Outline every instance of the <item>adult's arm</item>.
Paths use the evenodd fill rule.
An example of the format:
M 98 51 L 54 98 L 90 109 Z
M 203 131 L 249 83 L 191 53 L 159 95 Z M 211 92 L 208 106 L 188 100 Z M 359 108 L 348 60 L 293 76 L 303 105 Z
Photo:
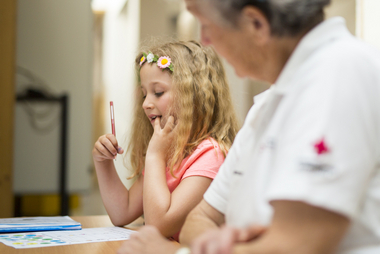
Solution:
M 210 230 L 219 228 L 225 222 L 224 215 L 210 205 L 204 200 L 202 200 L 189 214 L 187 217 L 181 232 L 180 235 L 180 242 L 185 245 L 190 245 L 195 238 L 206 232 Z
M 336 213 L 301 202 L 293 201 L 278 200 L 270 202 L 274 209 L 274 213 L 272 222 L 265 233 L 258 238 L 245 242 L 233 242 L 230 238 L 238 239 L 239 231 L 256 230 L 254 226 L 243 230 L 242 229 L 226 228 L 219 230 L 219 235 L 210 239 L 207 232 L 194 241 L 192 247 L 192 254 L 197 254 L 232 253 L 225 250 L 231 250 L 235 254 L 254 254 L 258 253 L 263 254 L 319 254 L 321 253 L 326 254 L 333 253 L 344 235 L 349 225 L 349 220 L 345 217 Z M 226 238 L 233 246 L 226 247 Z
M 315 207 L 302 202 L 288 201 L 282 201 L 273 201 L 272 204 L 274 211 L 273 221 L 266 234 L 257 240 L 247 243 L 240 243 L 235 246 L 233 253 L 270 253 L 315 254 L 323 253 L 325 254 L 334 253 L 337 247 L 345 233 L 349 225 L 349 220 L 345 217 L 336 213 L 328 211 L 324 209 Z

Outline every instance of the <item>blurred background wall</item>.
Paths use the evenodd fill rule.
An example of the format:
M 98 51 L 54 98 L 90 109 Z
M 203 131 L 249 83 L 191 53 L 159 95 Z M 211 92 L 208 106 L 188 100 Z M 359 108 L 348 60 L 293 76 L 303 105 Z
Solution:
M 66 164 L 67 174 L 67 189 L 70 194 L 88 190 L 90 186 L 91 158 L 92 109 L 93 37 L 93 14 L 90 0 L 79 1 L 73 0 L 58 1 L 40 0 L 18 0 L 17 5 L 16 56 L 15 91 L 16 95 L 27 94 L 37 97 L 43 95 L 54 96 L 68 95 L 67 148 Z M 15 105 L 14 136 L 14 174 L 13 189 L 16 194 L 25 195 L 49 195 L 47 203 L 35 198 L 29 199 L 31 204 L 24 214 L 44 212 L 55 214 L 57 209 L 49 209 L 57 206 L 58 198 L 54 195 L 59 191 L 60 149 L 60 132 L 61 128 L 60 113 L 60 107 L 57 103 L 43 102 L 33 102 L 29 100 L 25 102 L 17 101 Z M 41 209 L 36 208 L 41 205 Z
M 56 0 L 18 0 L 16 9 L 15 72 L 15 82 L 13 96 L 26 93 L 28 88 L 33 88 L 32 92 L 41 91 L 50 95 L 68 94 L 69 98 L 67 150 L 67 190 L 70 196 L 70 214 L 75 215 L 105 214 L 99 193 L 92 163 L 91 151 L 94 143 L 99 136 L 111 132 L 109 116 L 109 101 L 114 101 L 115 109 L 117 137 L 122 146 L 126 147 L 132 116 L 133 94 L 135 82 L 134 61 L 139 45 L 152 37 L 173 38 L 184 40 L 199 39 L 199 25 L 192 15 L 185 10 L 183 0 Z M 0 174 L 1 180 L 11 182 L 13 193 L 22 197 L 18 204 L 21 215 L 54 215 L 60 213 L 58 189 L 59 175 L 59 138 L 60 134 L 59 105 L 39 103 L 23 104 L 15 101 L 14 112 L 13 130 L 13 156 L 11 165 L 0 169 L 13 171 L 13 180 Z M 344 16 L 351 33 L 380 48 L 380 33 L 378 29 L 380 22 L 380 0 L 333 0 L 331 5 L 326 10 L 327 17 Z M 261 83 L 238 78 L 231 66 L 224 62 L 235 106 L 241 124 L 253 102 L 252 97 L 268 88 L 268 84 Z M 126 186 L 130 187 L 133 181 L 126 181 L 129 174 L 119 155 L 116 165 L 119 175 Z M 0 206 L 14 206 L 11 202 L 1 199 Z M 2 216 L 13 216 L 9 208 L 7 214 Z M 1 192 L 7 188 L 0 184 Z M 0 135 L 7 135 L 2 130 Z

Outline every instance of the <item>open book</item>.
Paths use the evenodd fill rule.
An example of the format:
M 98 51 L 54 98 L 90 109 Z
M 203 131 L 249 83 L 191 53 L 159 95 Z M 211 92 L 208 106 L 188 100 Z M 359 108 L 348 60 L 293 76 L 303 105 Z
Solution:
M 82 228 L 80 223 L 73 220 L 68 216 L 53 216 L 51 217 L 30 217 L 10 218 L 0 219 L 0 233 L 19 232 L 41 231 L 60 230 L 78 230 Z

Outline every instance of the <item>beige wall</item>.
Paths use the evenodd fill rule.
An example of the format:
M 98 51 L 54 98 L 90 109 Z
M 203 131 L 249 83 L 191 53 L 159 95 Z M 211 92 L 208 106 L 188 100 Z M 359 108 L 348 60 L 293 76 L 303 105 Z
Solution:
M 92 15 L 90 0 L 79 1 L 75 0 L 56 1 L 44 0 L 18 0 L 17 37 L 17 65 L 28 69 L 43 80 L 55 93 L 60 94 L 64 92 L 68 93 L 70 97 L 68 136 L 68 186 L 70 191 L 80 191 L 87 190 L 90 184 L 89 171 L 92 161 L 91 155 L 92 145 L 91 141 L 92 83 Z M 23 156 L 19 149 L 25 148 L 27 143 L 34 142 L 28 137 L 20 139 L 16 137 L 14 161 L 19 165 L 25 165 L 15 168 L 16 173 L 15 182 L 24 187 L 33 182 L 36 187 L 40 187 L 44 184 L 39 176 L 28 174 L 34 164 L 43 161 L 46 166 L 44 169 L 50 172 L 57 171 L 55 157 L 49 156 L 49 152 L 58 154 L 58 147 L 50 147 L 56 151 L 45 150 L 49 145 L 50 141 L 34 143 L 29 151 L 25 151 Z M 27 120 L 16 113 L 15 118 L 22 134 L 24 132 L 22 128 L 31 128 Z M 17 81 L 17 90 L 21 91 L 25 86 L 25 82 Z M 57 179 L 46 178 L 45 181 L 52 182 L 52 186 L 57 185 Z M 40 152 L 39 158 L 34 156 L 32 152 Z M 53 142 L 60 137 L 51 137 Z M 33 133 L 37 137 L 41 134 Z
M 133 94 L 135 83 L 134 61 L 138 46 L 140 31 L 140 1 L 124 1 L 123 5 L 117 8 L 114 7 L 111 1 L 105 11 L 104 22 L 103 45 L 103 77 L 105 92 L 103 110 L 105 114 L 104 128 L 106 133 L 111 133 L 109 101 L 113 100 L 115 109 L 115 114 L 116 136 L 120 145 L 126 150 L 128 142 L 128 136 L 132 121 L 133 107 Z M 127 181 L 127 177 L 131 175 L 124 165 L 122 156 L 119 155 L 115 163 L 118 174 L 123 183 L 127 186 L 131 186 L 131 181 Z
M 357 5 L 357 14 L 358 18 L 357 25 L 357 34 L 360 38 L 376 47 L 380 49 L 380 8 L 380 0 L 357 0 L 358 4 Z
M 332 4 L 326 8 L 326 18 L 328 18 L 336 16 L 341 16 L 346 19 L 346 24 L 350 32 L 354 35 L 356 34 L 356 0 L 332 0 Z
M 176 5 L 176 3 L 171 4 L 165 0 L 141 0 L 140 19 L 140 41 L 144 42 L 143 41 L 152 37 L 176 37 L 175 24 L 172 19 L 171 12 L 172 5 Z

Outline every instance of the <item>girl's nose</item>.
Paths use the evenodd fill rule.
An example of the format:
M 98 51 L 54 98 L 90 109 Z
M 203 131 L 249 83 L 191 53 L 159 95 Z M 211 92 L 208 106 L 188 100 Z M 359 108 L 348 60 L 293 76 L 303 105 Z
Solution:
M 154 108 L 154 104 L 151 102 L 152 101 L 148 99 L 148 96 L 147 96 L 144 101 L 142 106 L 144 110 L 145 109 L 150 109 Z

